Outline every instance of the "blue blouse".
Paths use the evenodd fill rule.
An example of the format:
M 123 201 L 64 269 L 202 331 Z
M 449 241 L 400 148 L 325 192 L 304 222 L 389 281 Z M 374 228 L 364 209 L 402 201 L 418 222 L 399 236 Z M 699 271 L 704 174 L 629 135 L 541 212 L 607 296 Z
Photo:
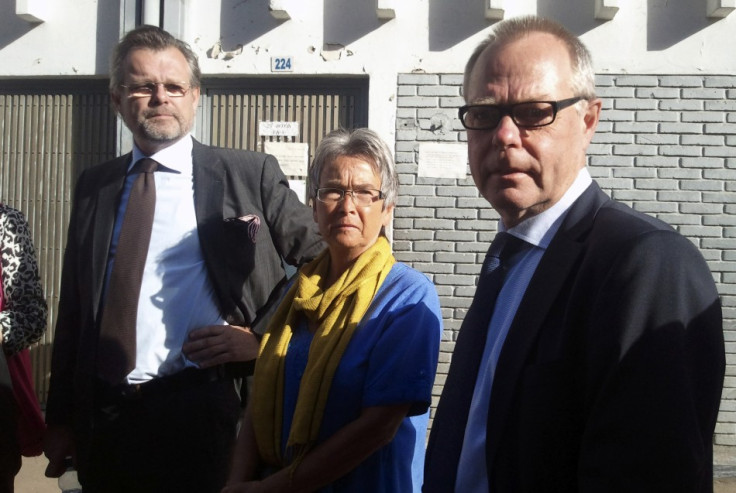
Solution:
M 425 275 L 401 263 L 395 263 L 349 343 L 339 365 L 331 386 L 318 440 L 322 442 L 349 423 L 358 418 L 363 408 L 369 407 L 411 403 L 409 414 L 402 422 L 392 442 L 375 452 L 351 472 L 319 491 L 332 493 L 345 492 L 421 492 L 425 442 L 432 388 L 436 370 L 442 328 L 439 301 L 434 286 Z M 295 331 L 290 342 L 285 363 L 284 418 L 282 432 L 282 450 L 285 451 L 302 375 L 305 369 L 312 337 L 305 319 Z

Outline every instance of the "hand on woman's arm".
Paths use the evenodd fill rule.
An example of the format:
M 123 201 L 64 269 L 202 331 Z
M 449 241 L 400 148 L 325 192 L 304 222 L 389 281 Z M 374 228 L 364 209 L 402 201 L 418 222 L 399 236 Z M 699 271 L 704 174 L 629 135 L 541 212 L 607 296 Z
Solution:
M 222 492 L 248 491 L 240 489 L 230 489 L 229 486 L 243 483 L 257 478 L 261 463 L 260 455 L 258 451 L 252 419 L 250 402 L 245 409 L 239 433 L 233 453 L 230 473 L 227 482 L 227 486 Z
M 259 482 L 238 485 L 232 484 L 232 488 L 223 490 L 228 493 L 246 492 L 293 493 L 314 491 L 325 485 L 333 482 L 351 471 L 372 454 L 393 439 L 402 421 L 406 416 L 410 408 L 410 403 L 387 406 L 364 408 L 359 418 L 344 427 L 306 455 L 294 472 L 293 478 L 289 478 L 289 468 L 283 469 Z

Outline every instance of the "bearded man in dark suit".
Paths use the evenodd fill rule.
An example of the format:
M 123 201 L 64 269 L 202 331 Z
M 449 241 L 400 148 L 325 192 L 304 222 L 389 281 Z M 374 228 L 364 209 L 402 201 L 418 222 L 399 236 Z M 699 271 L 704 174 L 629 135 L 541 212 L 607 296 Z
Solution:
M 282 259 L 296 266 L 316 256 L 323 247 L 308 207 L 300 203 L 272 155 L 200 145 L 190 135 L 200 95 L 200 73 L 197 58 L 188 45 L 156 27 L 145 26 L 127 33 L 113 53 L 110 89 L 113 105 L 135 138 L 133 152 L 85 171 L 77 183 L 66 249 L 46 417 L 49 427 L 46 443 L 49 477 L 61 474 L 65 457 L 73 455 L 85 492 L 220 491 L 225 481 L 241 405 L 233 380 L 241 366 L 257 357 L 259 338 L 285 276 Z M 119 321 L 105 321 L 105 309 L 113 311 L 125 295 L 115 282 L 115 261 L 123 262 L 123 235 L 126 207 L 133 209 L 135 182 L 143 163 L 154 159 L 155 202 L 147 245 L 137 249 L 145 254 L 138 294 L 122 301 L 133 302 L 132 357 L 128 342 L 115 342 L 124 328 L 108 333 L 104 327 Z M 108 376 L 109 362 L 121 360 L 127 365 L 118 378 Z M 143 224 L 133 224 L 131 238 L 144 233 Z
M 475 185 L 500 215 L 498 238 L 515 247 L 489 251 L 487 272 L 482 273 L 474 300 L 461 327 L 428 444 L 424 488 L 425 492 L 503 492 L 712 491 L 712 437 L 718 412 L 725 366 L 721 313 L 718 295 L 708 266 L 694 245 L 667 225 L 610 199 L 595 183 L 585 167 L 587 150 L 599 120 L 601 101 L 596 97 L 591 56 L 578 38 L 556 23 L 533 16 L 502 21 L 475 51 L 465 69 L 464 94 L 468 104 L 460 109 L 460 117 L 468 132 L 469 162 Z

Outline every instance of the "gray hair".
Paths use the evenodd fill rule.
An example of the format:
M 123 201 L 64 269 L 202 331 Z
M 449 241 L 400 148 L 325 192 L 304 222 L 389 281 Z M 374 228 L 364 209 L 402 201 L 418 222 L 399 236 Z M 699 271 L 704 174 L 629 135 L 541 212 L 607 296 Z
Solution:
M 381 190 L 384 195 L 384 208 L 395 205 L 398 197 L 398 179 L 392 154 L 387 144 L 372 130 L 365 128 L 359 128 L 351 131 L 340 129 L 331 132 L 323 138 L 316 150 L 314 159 L 309 169 L 310 189 L 310 198 L 315 199 L 316 192 L 324 166 L 335 161 L 339 157 L 344 156 L 361 157 L 367 161 L 381 178 Z
M 591 54 L 577 36 L 573 34 L 560 24 L 549 19 L 533 16 L 522 16 L 501 21 L 493 27 L 491 34 L 478 45 L 467 62 L 464 75 L 463 90 L 467 101 L 470 77 L 477 61 L 483 52 L 489 47 L 502 45 L 515 41 L 528 34 L 537 32 L 550 34 L 560 40 L 567 48 L 569 53 L 573 75 L 571 82 L 572 89 L 575 95 L 590 100 L 595 98 L 595 74 Z
M 132 51 L 139 49 L 147 49 L 157 52 L 172 48 L 178 49 L 185 58 L 189 66 L 190 76 L 189 83 L 191 87 L 201 87 L 201 73 L 198 62 L 198 58 L 187 43 L 176 38 L 166 31 L 156 26 L 144 25 L 128 32 L 116 46 L 112 54 L 110 68 L 110 80 L 109 87 L 110 91 L 115 91 L 124 83 L 125 75 L 125 63 L 128 56 Z

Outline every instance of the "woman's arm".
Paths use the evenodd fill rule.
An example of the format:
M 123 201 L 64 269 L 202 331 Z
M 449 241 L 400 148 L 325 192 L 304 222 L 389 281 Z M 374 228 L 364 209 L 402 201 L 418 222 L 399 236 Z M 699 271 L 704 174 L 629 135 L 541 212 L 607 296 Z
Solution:
M 258 450 L 253 425 L 250 402 L 245 409 L 240 429 L 233 453 L 231 468 L 227 483 L 228 485 L 240 483 L 246 481 L 251 481 L 257 478 L 261 464 L 261 459 Z
M 2 263 L 2 285 L 4 296 L 4 307 L 0 315 L 0 329 L 2 333 L 3 347 L 6 353 L 11 354 L 19 351 L 38 341 L 44 333 L 46 326 L 47 307 L 40 283 L 35 253 L 27 223 L 21 212 L 5 207 L 0 216 L 0 259 Z
M 429 405 L 436 367 L 441 335 L 441 313 L 436 291 L 425 276 L 415 271 L 406 269 L 401 282 L 396 283 L 389 292 L 383 294 L 379 307 L 374 311 L 375 323 L 380 324 L 380 329 L 375 332 L 377 340 L 369 342 L 368 375 L 361 386 L 361 397 L 356 407 L 360 413 L 357 419 L 337 426 L 342 426 L 307 454 L 293 472 L 293 478 L 288 477 L 292 470 L 286 468 L 260 481 L 234 484 L 224 490 L 228 493 L 247 492 L 309 492 L 334 482 L 350 473 L 373 454 L 394 439 L 404 417 L 424 413 Z
M 344 427 L 306 455 L 293 473 L 293 478 L 289 478 L 290 468 L 285 468 L 259 482 L 232 484 L 223 493 L 253 492 L 286 493 L 311 492 L 331 483 L 350 472 L 372 454 L 391 441 L 409 410 L 410 403 L 396 405 L 365 408 L 359 418 Z M 238 442 L 238 449 L 242 440 L 242 430 Z

